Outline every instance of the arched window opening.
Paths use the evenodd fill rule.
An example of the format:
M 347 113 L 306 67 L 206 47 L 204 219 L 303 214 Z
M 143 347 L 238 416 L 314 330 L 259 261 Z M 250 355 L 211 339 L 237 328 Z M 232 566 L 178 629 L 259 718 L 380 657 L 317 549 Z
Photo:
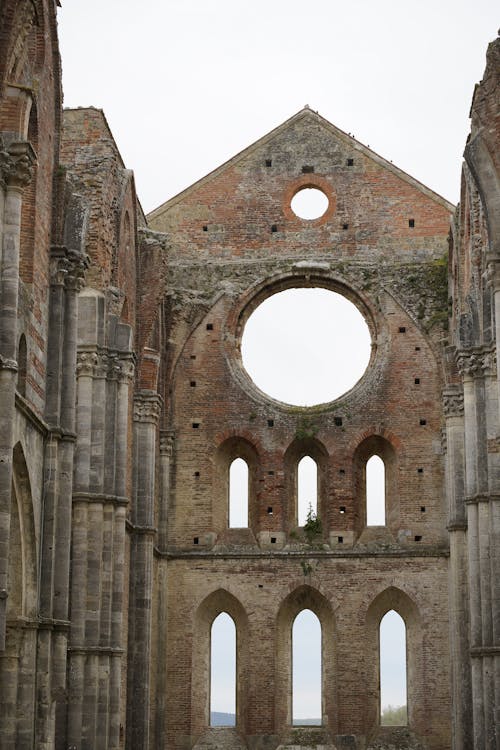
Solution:
M 406 644 L 406 629 L 405 622 L 397 612 L 391 610 L 381 619 L 379 636 L 380 648 L 380 721 L 382 726 L 393 725 L 403 726 L 407 725 L 407 667 Z
M 231 462 L 229 470 L 229 528 L 239 528 L 248 527 L 248 512 L 249 478 L 248 464 L 241 458 L 237 458 Z
M 26 395 L 26 386 L 27 364 L 27 347 L 25 335 L 23 333 L 19 339 L 18 354 L 18 362 L 17 385 L 17 390 L 24 398 Z
M 223 612 L 213 620 L 211 631 L 210 658 L 210 726 L 236 726 L 236 628 L 233 620 L 227 613 Z
M 310 514 L 314 517 L 317 513 L 317 463 L 309 456 L 304 456 L 298 464 L 297 473 L 297 517 L 299 526 L 304 526 L 306 523 Z
M 386 524 L 385 501 L 385 466 L 383 461 L 378 455 L 374 455 L 366 462 L 366 522 L 367 526 L 382 526 Z
M 322 725 L 322 661 L 321 654 L 322 638 L 321 625 L 317 616 L 310 609 L 305 609 L 298 614 L 294 621 L 292 631 L 292 721 L 293 725 Z

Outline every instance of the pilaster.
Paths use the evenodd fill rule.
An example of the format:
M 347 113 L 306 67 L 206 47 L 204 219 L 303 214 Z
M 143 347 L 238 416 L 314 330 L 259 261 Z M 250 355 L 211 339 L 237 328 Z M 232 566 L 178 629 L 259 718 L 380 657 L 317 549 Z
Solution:
M 131 351 L 122 351 L 109 346 L 99 346 L 90 341 L 82 343 L 77 357 L 78 395 L 77 424 L 77 452 L 73 498 L 72 584 L 71 593 L 72 626 L 69 654 L 69 683 L 68 742 L 78 748 L 88 745 L 96 750 L 117 750 L 120 746 L 120 723 L 123 652 L 123 621 L 125 566 L 125 528 L 128 503 L 127 459 L 130 455 L 129 438 L 129 392 L 133 382 L 135 358 Z
M 453 746 L 454 750 L 468 750 L 472 743 L 471 674 L 469 655 L 469 626 L 468 605 L 469 599 L 467 565 L 467 548 L 466 533 L 467 525 L 465 499 L 464 428 L 464 396 L 461 386 L 448 386 L 443 393 L 443 408 L 445 419 L 446 448 L 446 488 L 448 503 L 448 526 L 450 545 L 450 571 L 449 575 L 450 609 L 450 645 L 452 678 Z
M 495 707 L 498 688 L 498 641 L 493 629 L 494 610 L 498 608 L 497 580 L 500 572 L 492 563 L 493 552 L 492 545 L 496 537 L 492 523 L 500 497 L 498 490 L 498 402 L 496 378 L 497 366 L 495 350 L 478 347 L 458 354 L 458 367 L 463 379 L 464 393 L 467 527 L 470 617 L 470 648 L 472 684 L 473 730 L 473 748 L 497 748 Z
M 0 423 L 2 427 L 0 434 L 0 650 L 5 649 L 5 620 L 8 591 L 7 583 L 10 531 L 10 515 L 12 472 L 13 430 L 17 368 L 16 354 L 17 350 L 17 333 L 20 232 L 23 188 L 30 182 L 36 157 L 31 145 L 26 142 L 13 142 L 6 146 L 0 145 L 0 191 L 3 197 L 2 233 L 0 240 L 2 246 L 0 272 Z
M 153 525 L 154 517 L 156 439 L 162 399 L 154 391 L 142 391 L 134 395 L 134 493 L 131 523 L 132 542 L 131 547 L 131 568 L 134 572 L 130 586 L 128 698 L 127 721 L 127 746 L 136 750 L 149 750 L 150 702 L 150 676 L 152 620 L 153 553 L 156 531 Z

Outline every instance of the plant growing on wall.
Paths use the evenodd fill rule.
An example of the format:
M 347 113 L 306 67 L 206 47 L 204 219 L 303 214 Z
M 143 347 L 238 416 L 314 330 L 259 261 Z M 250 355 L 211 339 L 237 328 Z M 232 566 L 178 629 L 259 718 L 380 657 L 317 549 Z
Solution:
M 303 528 L 305 536 L 309 544 L 312 544 L 315 538 L 321 535 L 322 531 L 322 524 L 320 519 L 317 514 L 313 509 L 311 504 L 309 504 L 309 508 Z

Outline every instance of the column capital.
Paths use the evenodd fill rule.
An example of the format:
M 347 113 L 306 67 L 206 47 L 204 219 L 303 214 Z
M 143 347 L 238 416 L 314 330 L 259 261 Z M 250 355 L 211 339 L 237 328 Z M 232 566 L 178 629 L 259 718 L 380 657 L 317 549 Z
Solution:
M 486 280 L 495 292 L 500 290 L 500 258 L 494 254 L 490 253 L 486 253 Z
M 479 348 L 475 349 L 457 351 L 456 357 L 457 365 L 460 374 L 464 380 L 487 376 L 496 376 L 496 353 L 494 349 L 486 349 Z
M 36 162 L 36 155 L 33 148 L 29 142 L 25 141 L 11 143 L 0 150 L 0 179 L 2 183 L 8 187 L 22 189 L 32 180 L 33 168 Z
M 118 356 L 118 362 L 119 366 L 118 379 L 120 382 L 124 382 L 128 383 L 132 382 L 135 374 L 135 355 L 130 352 L 128 353 L 120 353 Z
M 54 285 L 64 286 L 71 291 L 79 292 L 83 287 L 85 282 L 85 272 L 89 265 L 89 260 L 88 256 L 69 250 L 64 246 L 53 245 L 51 249 L 50 267 L 51 283 Z
M 173 430 L 160 430 L 160 454 L 170 457 L 172 456 L 175 438 L 175 434 Z
M 156 425 L 159 420 L 162 400 L 158 393 L 151 391 L 140 391 L 134 395 L 134 421 L 139 422 L 151 423 Z
M 98 362 L 98 357 L 96 352 L 82 351 L 77 352 L 77 364 L 76 366 L 77 376 L 85 376 L 92 377 L 94 373 L 94 369 Z
M 464 398 L 462 388 L 450 387 L 443 391 L 443 409 L 445 418 L 460 417 L 464 415 Z

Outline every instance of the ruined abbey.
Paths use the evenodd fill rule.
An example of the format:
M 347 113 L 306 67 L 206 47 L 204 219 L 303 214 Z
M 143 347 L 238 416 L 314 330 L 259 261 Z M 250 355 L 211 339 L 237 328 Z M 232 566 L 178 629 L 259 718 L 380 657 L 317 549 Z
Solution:
M 208 750 L 212 748 L 358 750 L 500 750 L 500 356 L 500 39 L 489 44 L 484 76 L 472 96 L 470 136 L 465 146 L 460 204 L 457 208 L 307 107 L 207 176 L 145 217 L 102 110 L 90 108 L 63 111 L 55 0 L 1 0 L 0 9 L 0 750 Z M 356 305 L 370 329 L 372 358 L 356 386 L 331 403 L 300 409 L 267 396 L 253 383 L 242 364 L 240 340 L 246 321 L 261 302 L 280 290 L 315 286 L 339 293 Z M 292 719 L 291 624 L 303 609 L 311 610 L 321 623 L 321 724 L 297 728 Z M 406 630 L 408 718 L 404 726 L 385 726 L 380 717 L 379 626 L 390 609 L 402 616 Z M 236 725 L 216 728 L 210 722 L 210 647 L 212 622 L 225 611 L 236 629 Z M 312 539 L 298 523 L 297 466 L 308 455 L 318 467 L 317 513 L 322 522 Z M 375 455 L 385 466 L 385 524 L 369 525 L 366 513 L 366 464 Z M 248 469 L 248 524 L 233 528 L 228 517 L 230 466 L 240 458 Z M 291 208 L 292 197 L 305 188 L 317 188 L 329 199 L 326 211 L 315 220 L 301 219 Z

